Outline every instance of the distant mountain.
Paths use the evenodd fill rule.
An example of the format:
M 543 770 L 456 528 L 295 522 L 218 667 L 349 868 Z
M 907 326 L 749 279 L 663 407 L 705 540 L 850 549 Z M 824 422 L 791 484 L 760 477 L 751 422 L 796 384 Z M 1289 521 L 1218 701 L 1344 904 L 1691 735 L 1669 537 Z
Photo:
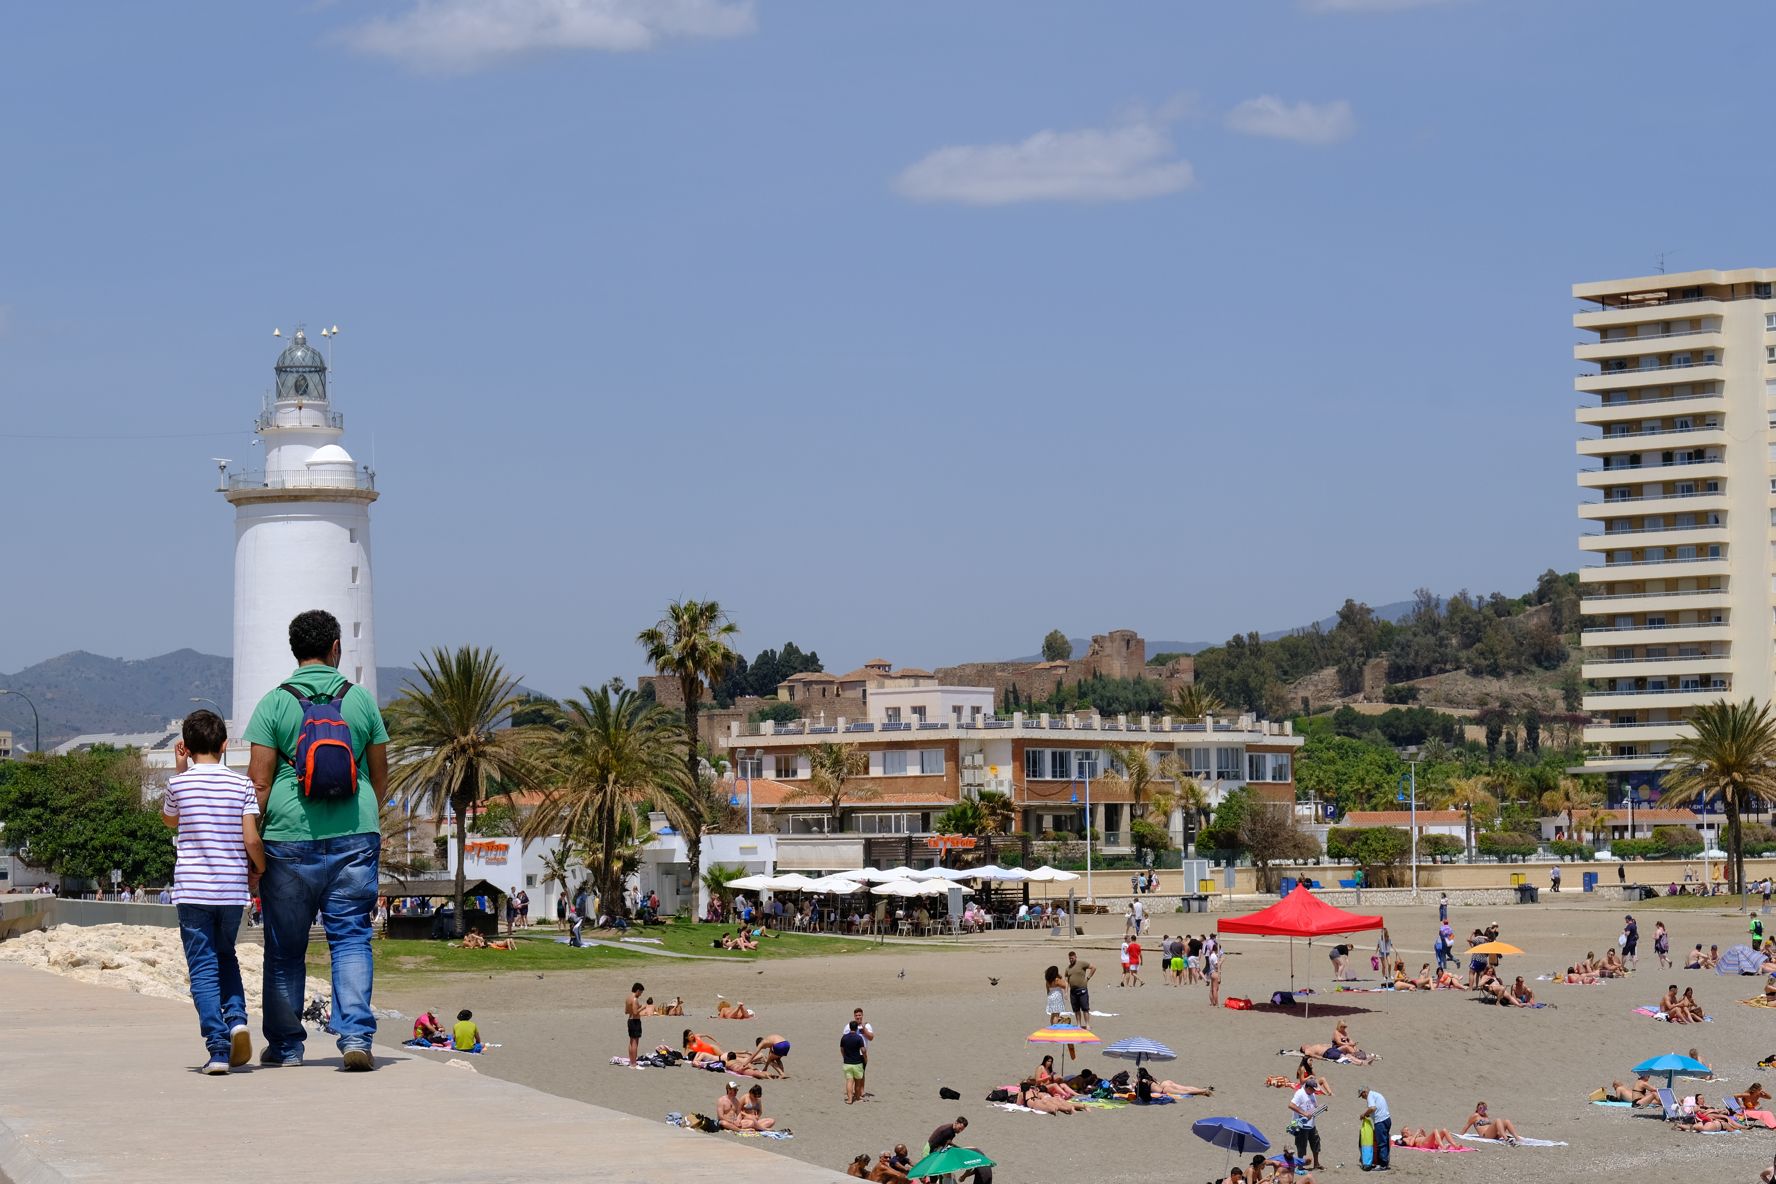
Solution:
M 1220 641 L 1187 641 L 1147 640 L 1146 651 L 1149 658 L 1162 653 L 1194 654 L 1226 643 L 1224 639 Z M 1411 613 L 1414 603 L 1411 599 L 1370 607 L 1378 619 L 1394 622 L 1400 621 Z M 1260 634 L 1262 640 L 1271 641 L 1313 626 L 1309 625 L 1278 630 Z M 1074 658 L 1083 657 L 1089 648 L 1089 638 L 1070 638 Z M 1329 630 L 1336 624 L 1337 618 L 1335 613 L 1315 623 L 1323 630 Z M 1027 663 L 1042 661 L 1041 654 L 1007 660 Z
M 193 709 L 193 699 L 209 699 L 228 710 L 232 705 L 232 660 L 183 648 L 154 658 L 135 660 L 108 658 L 78 650 L 45 661 L 14 674 L 0 674 L 0 687 L 21 691 L 34 702 L 41 716 L 43 747 L 50 748 L 80 734 L 145 732 L 161 728 L 170 720 L 183 717 Z M 14 696 L 0 698 L 0 729 L 11 730 L 17 742 L 29 747 L 33 738 L 30 707 Z M 404 667 L 378 667 L 379 694 L 385 704 L 396 695 L 414 670 Z

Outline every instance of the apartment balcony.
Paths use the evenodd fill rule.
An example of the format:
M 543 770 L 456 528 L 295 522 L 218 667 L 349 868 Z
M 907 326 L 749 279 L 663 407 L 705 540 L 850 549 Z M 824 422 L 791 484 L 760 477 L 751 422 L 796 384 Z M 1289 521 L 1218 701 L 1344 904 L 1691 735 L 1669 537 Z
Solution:
M 1586 744 L 1610 745 L 1631 743 L 1641 745 L 1673 742 L 1692 734 L 1692 729 L 1685 722 L 1666 720 L 1621 724 L 1598 722 L 1583 728 L 1583 739 Z M 1649 759 L 1644 756 L 1636 756 L 1634 760 Z
M 1629 548 L 1720 545 L 1725 545 L 1729 539 L 1725 524 L 1704 524 L 1683 527 L 1667 525 L 1662 527 L 1621 529 L 1594 534 L 1581 535 L 1579 541 L 1581 550 L 1595 553 Z
M 1613 434 L 1577 440 L 1576 450 L 1579 455 L 1591 457 L 1624 453 L 1658 451 L 1669 449 L 1724 448 L 1729 442 L 1726 431 L 1718 425 L 1699 424 L 1693 427 L 1660 429 Z
M 1580 644 L 1587 648 L 1649 645 L 1675 647 L 1682 645 L 1699 646 L 1712 643 L 1731 643 L 1732 627 L 1727 623 L 1697 622 L 1660 625 L 1606 626 L 1581 630 Z
M 1712 609 L 1729 607 L 1729 594 L 1725 588 L 1626 592 L 1586 596 L 1581 600 L 1580 613 L 1586 616 L 1611 618 L 1622 613 L 1659 613 L 1672 614 L 1684 611 L 1704 612 Z
M 1699 517 L 1708 513 L 1724 511 L 1728 506 L 1726 494 L 1719 491 L 1709 492 L 1648 494 L 1580 503 L 1578 509 L 1579 518 L 1589 521 L 1635 516 L 1693 514 Z M 1776 507 L 1776 493 L 1772 493 L 1772 505 Z
M 1681 317 L 1685 319 L 1719 317 L 1724 312 L 1727 301 L 1712 297 L 1670 298 L 1662 301 L 1643 301 L 1602 308 L 1583 310 L 1574 314 L 1573 325 L 1580 329 L 1600 329 L 1644 324 Z
M 1601 403 L 1588 400 L 1581 402 L 1575 412 L 1575 420 L 1582 424 L 1602 424 L 1660 416 L 1684 414 L 1700 417 L 1724 414 L 1726 407 L 1724 395 L 1714 392 L 1683 395 L 1669 395 Z
M 1700 485 L 1708 480 L 1724 480 L 1728 474 L 1725 459 L 1710 459 L 1688 462 L 1658 463 L 1656 457 L 1659 449 L 1644 450 L 1655 454 L 1654 459 L 1637 466 L 1626 465 L 1582 470 L 1577 474 L 1577 483 L 1581 488 L 1593 489 L 1650 482 L 1693 481 Z
M 1632 756 L 1600 755 L 1587 756 L 1581 771 L 1587 773 L 1650 771 L 1660 768 L 1668 759 L 1668 752 L 1644 753 Z M 1607 729 L 1586 728 L 1582 736 L 1586 743 L 1598 743 L 1610 740 L 1622 741 L 1621 735 L 1611 736 L 1602 735 Z M 1600 735 L 1593 736 L 1594 731 Z
M 1716 558 L 1642 560 L 1579 567 L 1580 584 L 1608 581 L 1613 582 L 1636 580 L 1725 577 L 1729 573 L 1729 561 L 1724 557 Z
M 1581 361 L 1601 361 L 1609 359 L 1628 358 L 1657 353 L 1670 353 L 1674 348 L 1701 351 L 1709 349 L 1720 350 L 1724 348 L 1724 334 L 1717 326 L 1698 330 L 1681 330 L 1664 333 L 1581 342 L 1574 346 L 1574 358 Z
M 1731 661 L 1727 656 L 1674 656 L 1659 658 L 1635 657 L 1631 658 L 1586 660 L 1581 665 L 1581 678 L 1598 680 L 1640 677 L 1672 679 L 1684 676 L 1702 676 L 1718 672 Z
M 1720 381 L 1724 379 L 1724 367 L 1717 361 L 1711 364 L 1699 360 L 1691 363 L 1670 363 L 1654 366 L 1581 374 L 1576 377 L 1575 388 L 1581 391 L 1629 390 L 1652 385 Z
M 1717 688 L 1588 692 L 1582 698 L 1582 710 L 1595 714 L 1648 709 L 1681 710 L 1716 702 L 1724 697 L 1730 699 L 1732 695 L 1730 688 Z

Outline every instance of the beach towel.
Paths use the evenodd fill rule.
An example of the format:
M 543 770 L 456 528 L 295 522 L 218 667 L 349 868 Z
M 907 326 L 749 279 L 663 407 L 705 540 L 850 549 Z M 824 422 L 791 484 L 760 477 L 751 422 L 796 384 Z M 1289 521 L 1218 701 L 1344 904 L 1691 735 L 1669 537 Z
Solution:
M 741 1131 L 727 1132 L 740 1137 L 758 1137 L 780 1140 L 794 1138 L 791 1131 L 768 1130 L 764 1131 L 756 1130 L 743 1130 Z
M 1776 1008 L 1776 998 L 1761 996 L 1736 1001 L 1742 1004 L 1756 1007 L 1771 1008 Z M 1771 1067 L 1760 1062 L 1760 1067 Z
M 1091 1016 L 1101 1018 L 1118 1018 L 1121 1013 L 1108 1013 L 1094 1010 L 1087 1013 Z
M 1519 1137 L 1515 1145 L 1523 1147 L 1537 1147 L 1542 1148 L 1569 1146 L 1565 1141 L 1553 1141 Z M 1461 1134 L 1456 1137 L 1472 1142 L 1485 1143 L 1499 1145 L 1507 1145 L 1501 1140 L 1483 1138 L 1479 1136 L 1470 1134 Z
M 1616 1108 L 1626 1108 L 1630 1109 L 1634 1106 L 1631 1102 L 1616 1100 L 1593 1100 L 1592 1105 Z
M 1414 1147 L 1396 1143 L 1393 1146 L 1395 1150 L 1414 1151 L 1432 1153 L 1464 1153 L 1476 1151 L 1476 1148 L 1458 1147 L 1449 1148 L 1441 1147 L 1434 1148 L 1424 1147 Z
M 1664 1012 L 1654 1007 L 1643 1006 L 1632 1009 L 1634 1013 L 1656 1019 L 1665 1022 L 1671 1022 Z M 1712 1017 L 1704 1016 L 1702 1022 L 1712 1022 Z
M 486 1050 L 503 1047 L 501 1044 L 483 1043 L 478 1049 L 456 1049 L 449 1045 L 437 1045 L 415 1044 L 409 1043 L 404 1046 L 419 1048 L 428 1051 L 451 1053 L 465 1055 L 485 1055 Z

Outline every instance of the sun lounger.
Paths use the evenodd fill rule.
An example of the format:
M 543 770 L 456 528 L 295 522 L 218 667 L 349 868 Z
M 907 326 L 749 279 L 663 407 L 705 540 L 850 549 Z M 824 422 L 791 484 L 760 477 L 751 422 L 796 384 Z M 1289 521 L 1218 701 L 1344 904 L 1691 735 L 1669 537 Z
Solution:
M 1681 1108 L 1675 1098 L 1673 1090 L 1669 1088 L 1661 1088 L 1656 1091 L 1660 1103 L 1663 1108 L 1665 1120 L 1674 1122 L 1684 1117 Z

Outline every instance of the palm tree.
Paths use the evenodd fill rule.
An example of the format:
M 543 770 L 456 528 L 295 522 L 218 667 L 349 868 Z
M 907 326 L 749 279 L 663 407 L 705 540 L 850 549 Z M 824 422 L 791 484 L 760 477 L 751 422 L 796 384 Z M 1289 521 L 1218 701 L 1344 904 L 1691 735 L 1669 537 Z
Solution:
M 1166 713 L 1184 722 L 1199 722 L 1208 716 L 1221 714 L 1225 709 L 1225 703 L 1199 684 L 1191 683 L 1179 689 L 1166 704 Z
M 701 876 L 701 882 L 711 897 L 721 900 L 725 912 L 730 903 L 735 890 L 729 887 L 731 882 L 744 877 L 745 871 L 742 866 L 714 864 Z
M 447 805 L 455 817 L 456 869 L 454 891 L 457 933 L 463 932 L 465 886 L 464 853 L 470 809 L 488 796 L 531 790 L 540 784 L 541 769 L 537 759 L 545 732 L 532 728 L 507 726 L 512 712 L 525 702 L 515 679 L 508 677 L 493 650 L 464 646 L 451 653 L 440 647 L 421 659 L 415 683 L 410 680 L 387 712 L 391 718 L 390 797 L 434 793 L 440 815 Z
M 1007 794 L 994 791 L 980 791 L 976 799 L 985 818 L 987 827 L 986 834 L 1008 834 L 1014 829 L 1017 819 L 1017 813 L 1012 798 Z
M 1477 813 L 1483 819 L 1492 818 L 1498 813 L 1499 801 L 1488 787 L 1488 779 L 1482 775 L 1463 778 L 1455 778 L 1431 788 L 1425 800 L 1434 808 L 1463 810 L 1466 815 L 1466 849 L 1471 853 L 1474 846 L 1473 818 Z
M 596 690 L 582 686 L 580 699 L 570 699 L 563 705 L 566 729 L 551 736 L 548 764 L 553 784 L 527 822 L 528 837 L 560 833 L 588 851 L 588 864 L 599 898 L 599 913 L 614 915 L 621 913 L 621 884 L 625 869 L 648 839 L 647 814 L 659 809 L 680 832 L 689 835 L 701 822 L 684 807 L 690 774 L 681 761 L 685 738 L 672 712 L 628 689 L 614 694 L 607 685 Z
M 715 687 L 739 658 L 728 642 L 739 630 L 727 617 L 717 601 L 671 601 L 664 616 L 652 627 L 641 631 L 636 637 L 657 672 L 677 678 L 683 702 L 684 732 L 687 739 L 684 758 L 693 784 L 698 776 L 698 741 L 697 718 L 704 687 Z
M 1601 839 L 1609 830 L 1614 820 L 1613 814 L 1605 809 L 1594 807 L 1584 815 L 1582 820 L 1585 831 L 1589 836 L 1594 847 L 1601 845 Z
M 1761 707 L 1751 698 L 1738 705 L 1723 700 L 1696 708 L 1687 719 L 1694 732 L 1674 742 L 1664 767 L 1669 771 L 1663 779 L 1662 803 L 1679 804 L 1693 800 L 1705 801 L 1718 794 L 1727 816 L 1735 892 L 1744 892 L 1742 812 L 1758 800 L 1776 801 L 1776 721 L 1767 702 Z
M 933 821 L 933 828 L 936 833 L 950 835 L 983 836 L 990 833 L 990 825 L 986 812 L 977 800 L 964 798 L 944 809 Z
M 571 905 L 576 870 L 582 874 L 585 870 L 579 859 L 579 854 L 574 848 L 573 840 L 565 837 L 553 851 L 544 852 L 541 858 L 544 885 L 554 883 L 559 885 L 559 892 L 568 895 Z
M 826 806 L 831 822 L 829 833 L 841 833 L 841 810 L 844 799 L 848 796 L 854 801 L 873 800 L 880 797 L 879 791 L 869 786 L 847 786 L 851 778 L 868 774 L 868 758 L 865 752 L 849 746 L 828 742 L 802 751 L 810 763 L 810 778 L 807 784 L 796 786 L 785 795 L 785 801 L 818 800 Z
M 1565 814 L 1569 836 L 1575 830 L 1577 815 L 1601 804 L 1603 794 L 1595 786 L 1591 777 L 1561 776 L 1555 786 L 1541 795 L 1541 807 L 1557 817 Z
M 1145 743 L 1111 746 L 1108 750 L 1110 757 L 1120 771 L 1105 780 L 1119 781 L 1129 794 L 1131 802 L 1130 821 L 1147 818 L 1147 797 L 1155 782 L 1154 768 L 1150 758 L 1153 746 Z
M 1160 776 L 1170 780 L 1174 787 L 1171 793 L 1174 805 L 1182 811 L 1185 830 L 1183 849 L 1188 856 L 1193 845 L 1195 836 L 1202 822 L 1210 812 L 1209 795 L 1184 763 L 1174 754 L 1161 759 Z

